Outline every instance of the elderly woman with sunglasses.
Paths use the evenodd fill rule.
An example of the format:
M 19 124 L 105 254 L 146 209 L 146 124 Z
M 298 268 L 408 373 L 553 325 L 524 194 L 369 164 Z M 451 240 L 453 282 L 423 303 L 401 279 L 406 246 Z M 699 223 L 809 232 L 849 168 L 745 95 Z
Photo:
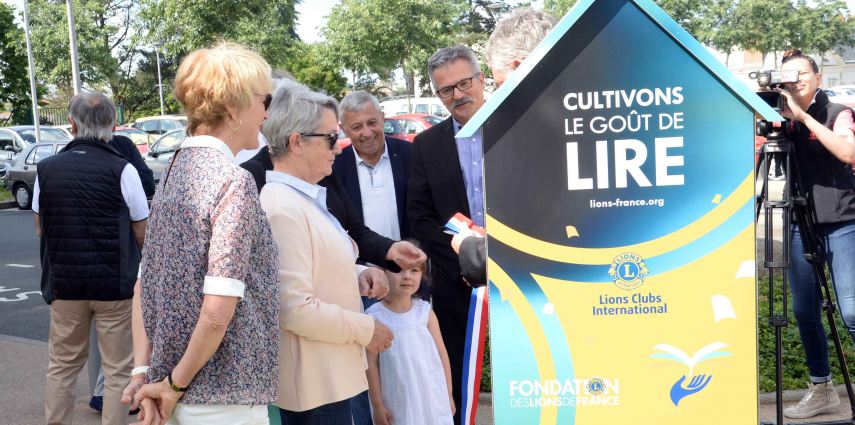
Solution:
M 355 244 L 326 207 L 326 189 L 318 185 L 319 181 L 331 173 L 335 156 L 341 152 L 337 144 L 337 101 L 328 96 L 287 86 L 277 88 L 262 132 L 267 140 L 274 169 L 267 172 L 267 183 L 261 191 L 260 199 L 279 249 L 280 315 L 280 392 L 278 401 L 283 425 L 351 424 L 350 399 L 367 389 L 365 349 L 380 353 L 391 345 L 392 335 L 389 329 L 362 312 L 357 276 L 367 271 L 355 264 L 358 252 Z
M 142 404 L 142 423 L 268 425 L 267 405 L 275 401 L 278 394 L 278 317 L 277 250 L 256 193 L 255 184 L 250 174 L 233 162 L 239 150 L 257 147 L 257 134 L 266 117 L 272 86 L 270 66 L 257 54 L 239 45 L 224 43 L 209 49 L 196 50 L 182 61 L 175 79 L 175 95 L 188 115 L 188 137 L 175 154 L 160 183 L 153 202 L 138 286 L 133 301 L 134 374 L 123 401 Z

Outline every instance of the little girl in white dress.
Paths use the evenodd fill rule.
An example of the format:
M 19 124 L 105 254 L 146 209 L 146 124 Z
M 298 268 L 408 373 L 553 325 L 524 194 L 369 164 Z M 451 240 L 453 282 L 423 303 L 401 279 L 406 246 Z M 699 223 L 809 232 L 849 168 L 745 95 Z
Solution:
M 389 293 L 382 301 L 371 306 L 366 312 L 390 328 L 395 337 L 390 348 L 380 354 L 368 353 L 368 367 L 367 374 L 374 425 L 452 425 L 455 407 L 452 395 L 449 359 L 441 337 L 437 319 L 431 308 L 430 304 L 416 297 L 426 266 L 423 262 L 416 268 L 407 269 L 397 273 L 386 272 L 389 282 Z

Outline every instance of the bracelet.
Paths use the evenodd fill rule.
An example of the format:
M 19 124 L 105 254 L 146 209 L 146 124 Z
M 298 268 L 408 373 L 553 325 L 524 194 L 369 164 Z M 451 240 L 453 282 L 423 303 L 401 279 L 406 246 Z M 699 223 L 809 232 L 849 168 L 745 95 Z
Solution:
M 190 388 L 189 384 L 187 387 L 182 388 L 175 384 L 174 383 L 170 372 L 168 376 L 168 382 L 171 389 L 176 392 L 185 392 Z
M 134 376 L 140 374 L 146 374 L 150 367 L 148 366 L 137 366 L 139 367 L 134 367 L 131 372 L 131 376 Z

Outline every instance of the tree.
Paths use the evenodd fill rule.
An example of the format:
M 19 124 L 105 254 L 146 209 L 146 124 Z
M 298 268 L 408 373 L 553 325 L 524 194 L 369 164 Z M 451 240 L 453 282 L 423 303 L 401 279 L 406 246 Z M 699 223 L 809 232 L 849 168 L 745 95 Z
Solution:
M 768 53 L 784 50 L 789 43 L 791 28 L 782 24 L 788 22 L 788 18 L 794 14 L 796 8 L 787 0 L 741 0 L 736 6 L 733 12 L 732 28 L 736 41 L 736 45 L 745 50 L 753 50 L 761 53 L 763 63 Z
M 25 43 L 24 33 L 14 22 L 14 8 L 0 1 L 0 109 L 5 104 L 9 104 L 13 112 L 20 113 L 27 110 L 31 103 L 31 97 L 28 73 L 28 61 L 26 55 L 19 47 Z M 20 122 L 21 116 L 14 116 L 12 122 Z
M 324 92 L 339 99 L 347 86 L 347 80 L 341 73 L 341 67 L 332 64 L 328 54 L 328 45 L 319 43 L 309 44 L 298 42 L 289 51 L 285 64 L 286 69 L 294 75 L 295 79 L 313 90 Z
M 115 92 L 120 91 L 121 72 L 131 73 L 135 49 L 129 45 L 130 24 L 136 4 L 131 0 L 85 0 L 73 2 L 81 83 L 97 90 Z M 56 88 L 62 104 L 73 91 L 66 3 L 53 0 L 30 0 L 30 24 L 37 75 Z
M 139 54 L 140 58 L 136 71 L 123 82 L 125 93 L 122 99 L 122 103 L 125 109 L 125 118 L 126 122 L 139 117 L 153 115 L 160 115 L 160 103 L 158 87 L 157 57 L 154 51 L 140 50 Z M 173 81 L 179 65 L 176 60 L 160 56 L 164 97 L 164 113 L 169 114 L 175 114 L 181 112 L 181 106 L 173 96 L 171 80 Z
M 559 19 L 565 15 L 576 3 L 576 0 L 544 0 L 544 11 Z
M 424 69 L 428 58 L 439 48 L 453 44 L 458 41 L 453 37 L 459 32 L 455 22 L 461 14 L 462 8 L 461 2 L 422 0 L 344 0 L 332 10 L 324 33 L 329 43 L 332 56 L 345 68 L 353 71 L 357 74 L 371 73 L 386 76 L 399 67 L 403 70 L 408 94 L 414 94 L 416 69 Z
M 847 11 L 846 4 L 839 0 L 820 0 L 812 8 L 802 0 L 796 6 L 796 11 L 790 18 L 788 25 L 791 29 L 789 41 L 791 47 L 797 47 L 808 53 L 823 55 L 833 49 L 845 46 L 851 46 L 855 43 L 853 21 L 847 18 Z
M 708 45 L 726 54 L 725 66 L 728 66 L 730 56 L 733 50 L 737 45 L 737 33 L 732 20 L 735 4 L 732 0 L 713 0 L 706 10 L 707 15 L 702 21 L 696 36 L 701 43 Z
M 274 67 L 284 65 L 289 48 L 297 38 L 295 27 L 296 16 L 295 5 L 299 0 L 245 0 L 239 1 L 191 0 L 142 0 L 140 15 L 140 30 L 146 43 L 153 46 L 162 46 L 164 55 L 174 58 L 180 58 L 192 50 L 212 45 L 218 40 L 223 39 L 240 43 L 256 51 Z

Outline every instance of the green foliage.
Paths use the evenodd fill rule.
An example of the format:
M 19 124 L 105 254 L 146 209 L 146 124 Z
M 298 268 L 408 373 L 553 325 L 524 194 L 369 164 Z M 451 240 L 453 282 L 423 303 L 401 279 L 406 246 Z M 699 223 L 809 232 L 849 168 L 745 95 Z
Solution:
M 456 43 L 454 36 L 457 32 L 455 20 L 461 14 L 462 6 L 459 2 L 448 1 L 436 2 L 429 0 L 344 0 L 332 10 L 324 33 L 329 43 L 332 57 L 345 68 L 358 74 L 371 73 L 386 76 L 399 67 L 403 69 L 409 93 L 413 93 L 415 70 L 423 70 L 428 59 L 438 48 Z
M 139 31 L 144 41 L 152 45 L 162 45 L 166 56 L 178 58 L 193 50 L 211 45 L 218 40 L 223 39 L 240 43 L 256 51 L 274 67 L 283 65 L 289 48 L 297 38 L 295 31 L 296 12 L 295 5 L 298 0 L 248 0 L 210 1 L 188 0 L 142 0 L 140 14 Z
M 796 13 L 790 16 L 790 26 L 795 29 L 791 31 L 790 42 L 790 47 L 798 47 L 807 52 L 821 54 L 832 50 L 842 45 L 849 46 L 854 44 L 855 25 L 851 19 L 847 19 L 848 11 L 845 2 L 838 0 L 823 0 L 812 2 L 813 6 L 808 6 L 804 0 L 799 0 L 796 6 Z
M 109 1 L 84 0 L 73 2 L 74 10 L 81 83 L 97 89 L 102 90 L 114 80 L 125 63 L 119 60 L 128 58 L 127 53 L 120 51 L 127 40 L 130 24 L 127 17 L 134 5 L 131 0 L 117 0 Z M 69 38 L 66 3 L 52 0 L 29 0 L 31 38 L 37 77 L 46 83 L 55 86 L 61 95 L 62 104 L 72 91 L 72 70 L 69 49 Z
M 295 79 L 313 90 L 324 92 L 340 99 L 347 85 L 347 80 L 341 73 L 341 69 L 331 62 L 328 45 L 322 43 L 308 44 L 297 41 L 286 56 L 285 68 L 294 75 Z
M 140 51 L 137 71 L 124 81 L 124 93 L 119 103 L 123 104 L 125 108 L 125 122 L 131 122 L 140 117 L 155 115 L 160 115 L 160 105 L 158 87 L 156 54 L 152 51 Z M 172 94 L 173 87 L 171 83 L 174 79 L 177 70 L 178 62 L 174 59 L 160 57 L 164 97 L 164 113 L 169 114 L 176 114 L 181 113 L 181 107 Z
M 559 19 L 565 15 L 576 3 L 576 0 L 544 0 L 544 11 L 545 11 L 553 16 L 557 19 Z
M 25 111 L 31 104 L 30 87 L 28 73 L 28 63 L 26 55 L 24 33 L 14 22 L 14 8 L 4 3 L 0 3 L 0 110 L 6 104 L 10 105 L 12 111 Z M 12 117 L 12 122 L 19 122 L 21 117 Z
M 768 300 L 769 287 L 766 282 L 760 280 L 758 303 L 759 307 L 758 320 L 759 333 L 758 338 L 759 344 L 760 392 L 775 392 L 775 330 L 768 322 L 769 307 Z M 799 334 L 792 312 L 788 314 L 789 321 L 788 326 L 782 329 L 783 363 L 783 385 L 785 390 L 806 388 L 809 378 Z M 840 335 L 847 363 L 850 367 L 855 366 L 855 351 L 852 339 L 847 333 L 838 313 L 835 317 L 837 329 Z M 838 384 L 843 382 L 832 341 L 829 337 L 829 351 L 833 380 Z M 782 284 L 780 279 L 775 279 L 776 295 L 775 300 L 778 312 L 781 304 L 780 288 Z M 828 324 L 824 313 L 822 314 L 825 329 L 828 329 Z M 791 298 L 788 303 L 791 311 Z

